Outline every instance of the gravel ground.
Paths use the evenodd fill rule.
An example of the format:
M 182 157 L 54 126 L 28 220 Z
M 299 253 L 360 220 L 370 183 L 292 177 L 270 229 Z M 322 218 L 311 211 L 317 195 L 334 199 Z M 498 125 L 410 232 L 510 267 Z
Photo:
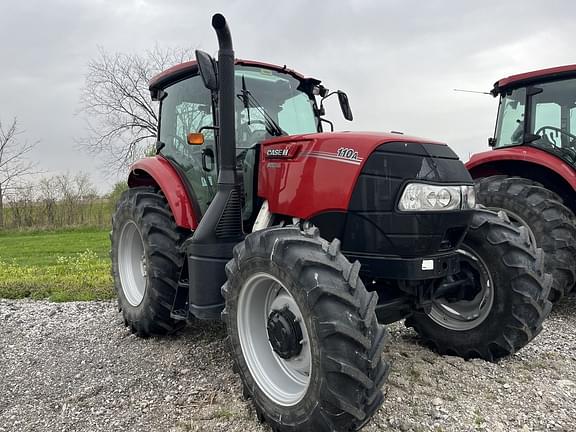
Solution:
M 239 380 L 231 371 L 231 361 L 224 347 L 225 330 L 220 324 L 201 323 L 174 337 L 142 340 L 130 335 L 123 325 L 113 303 L 103 302 L 58 304 L 41 301 L 0 301 L 0 431 L 270 431 L 257 422 L 251 405 L 242 399 Z M 513 357 L 494 364 L 476 360 L 466 361 L 453 357 L 440 357 L 419 344 L 414 333 L 398 324 L 389 327 L 392 338 L 385 353 L 394 365 L 386 389 L 387 401 L 364 431 L 396 430 L 405 431 L 575 431 L 576 425 L 576 297 L 572 296 L 556 308 L 541 335 L 530 345 Z

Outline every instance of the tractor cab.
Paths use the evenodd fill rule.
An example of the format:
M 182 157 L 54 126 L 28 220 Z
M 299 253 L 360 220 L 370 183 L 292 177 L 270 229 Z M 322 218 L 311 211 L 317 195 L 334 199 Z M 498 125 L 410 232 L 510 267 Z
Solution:
M 531 146 L 552 154 L 574 167 L 576 163 L 576 65 L 561 68 L 557 68 L 513 76 L 499 81 L 495 84 L 492 94 L 500 97 L 500 101 L 494 139 L 490 138 L 490 145 L 496 148 L 524 145 Z
M 244 221 L 253 222 L 256 196 L 255 184 L 259 154 L 259 143 L 269 138 L 322 132 L 322 121 L 330 123 L 321 117 L 325 109 L 316 103 L 315 96 L 325 97 L 329 95 L 327 89 L 320 85 L 320 81 L 305 77 L 285 67 L 250 61 L 236 60 L 234 68 L 234 122 L 235 128 L 237 172 L 243 177 Z M 217 126 L 218 100 L 206 85 L 206 78 L 202 76 L 197 60 L 179 65 L 157 76 L 150 84 L 152 98 L 160 101 L 160 126 L 158 146 L 159 153 L 180 169 L 181 176 L 187 181 L 189 188 L 195 195 L 200 216 L 204 214 L 215 195 L 219 169 L 218 163 Z M 344 112 L 350 112 L 346 96 L 339 90 L 338 95 Z M 202 138 L 194 143 L 188 139 L 189 133 L 202 133 Z M 207 69 L 213 65 L 208 61 Z M 247 232 L 252 227 L 246 225 Z

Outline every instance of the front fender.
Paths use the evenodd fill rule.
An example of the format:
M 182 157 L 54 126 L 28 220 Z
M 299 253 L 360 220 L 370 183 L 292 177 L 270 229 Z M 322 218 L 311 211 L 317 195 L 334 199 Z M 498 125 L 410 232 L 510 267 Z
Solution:
M 141 159 L 137 161 L 131 166 L 128 181 L 128 187 L 149 186 L 154 186 L 159 188 L 165 196 L 169 205 L 177 226 L 183 228 L 193 230 L 198 226 L 199 218 L 183 181 L 178 173 L 168 160 L 158 154 L 158 156 Z

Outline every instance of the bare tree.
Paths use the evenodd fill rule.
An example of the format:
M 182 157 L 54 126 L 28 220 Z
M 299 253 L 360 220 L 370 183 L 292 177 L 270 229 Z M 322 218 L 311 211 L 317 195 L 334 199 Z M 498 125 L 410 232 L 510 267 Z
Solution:
M 80 111 L 86 114 L 88 136 L 77 141 L 80 146 L 92 153 L 102 155 L 110 171 L 123 169 L 138 157 L 142 156 L 151 145 L 157 134 L 157 108 L 150 98 L 147 84 L 153 76 L 169 67 L 192 58 L 192 49 L 163 49 L 156 47 L 144 54 L 108 53 L 101 48 L 98 57 L 90 61 L 84 87 L 82 93 Z
M 5 127 L 0 120 L 0 228 L 4 228 L 4 196 L 15 184 L 19 180 L 28 175 L 35 173 L 35 164 L 27 159 L 27 154 L 33 149 L 37 142 L 20 141 L 19 137 L 22 131 L 19 131 L 17 119 L 13 118 L 12 123 Z

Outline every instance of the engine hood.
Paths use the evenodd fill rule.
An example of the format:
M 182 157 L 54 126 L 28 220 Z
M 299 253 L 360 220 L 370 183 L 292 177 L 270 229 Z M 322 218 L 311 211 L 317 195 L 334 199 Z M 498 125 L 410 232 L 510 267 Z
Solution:
M 428 178 L 429 181 L 451 182 L 464 180 L 471 181 L 462 163 L 458 160 L 458 156 L 445 144 L 424 139 L 397 134 L 362 132 L 338 132 L 336 133 L 321 133 L 275 137 L 261 143 L 258 194 L 261 198 L 268 200 L 271 212 L 302 218 L 309 218 L 327 209 L 344 211 L 348 209 L 353 190 L 362 173 L 367 169 L 367 177 L 389 172 L 397 183 L 412 178 L 418 178 L 417 172 L 426 161 L 434 160 L 432 173 L 438 174 L 437 178 Z M 379 190 L 386 191 L 390 189 L 390 180 L 385 180 L 385 185 Z M 460 171 L 456 177 L 452 172 L 454 167 Z M 436 169 L 448 164 L 448 170 Z
M 263 144 L 268 145 L 285 144 L 290 142 L 307 141 L 311 140 L 316 141 L 340 141 L 352 144 L 357 148 L 370 152 L 380 145 L 390 142 L 404 142 L 434 144 L 446 144 L 441 142 L 419 137 L 410 136 L 399 133 L 369 132 L 370 131 L 340 131 L 338 132 L 329 132 L 306 134 L 284 136 L 267 139 Z
M 473 181 L 463 164 L 449 146 L 441 143 L 399 134 L 360 132 L 338 132 L 279 137 L 263 142 L 261 146 L 258 190 L 260 197 L 268 201 L 270 212 L 312 221 L 327 239 L 338 238 L 342 241 L 342 250 L 354 256 L 366 255 L 411 257 L 450 252 L 457 247 L 466 230 L 470 212 L 461 210 L 442 212 L 400 212 L 396 207 L 404 186 L 409 182 L 422 182 L 436 184 L 472 185 Z

